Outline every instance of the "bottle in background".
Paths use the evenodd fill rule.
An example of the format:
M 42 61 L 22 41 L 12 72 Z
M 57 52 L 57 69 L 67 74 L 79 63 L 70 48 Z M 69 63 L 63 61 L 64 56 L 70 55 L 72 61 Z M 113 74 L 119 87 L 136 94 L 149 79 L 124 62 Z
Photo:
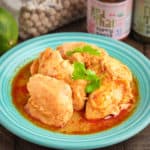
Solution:
M 149 43 L 150 45 L 150 0 L 136 0 L 134 3 L 133 25 L 132 30 L 133 28 L 133 37 L 137 40 L 145 43 Z
M 120 40 L 126 37 L 127 37 L 130 32 L 131 25 L 132 9 L 132 4 L 133 0 L 88 0 L 87 15 L 87 29 L 89 33 L 99 34 L 102 35 L 111 37 L 115 39 Z

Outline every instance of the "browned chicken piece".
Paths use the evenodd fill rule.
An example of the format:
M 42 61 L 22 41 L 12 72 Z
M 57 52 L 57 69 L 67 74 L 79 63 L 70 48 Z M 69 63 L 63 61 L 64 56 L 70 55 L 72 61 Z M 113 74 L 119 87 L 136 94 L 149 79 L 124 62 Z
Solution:
M 102 83 L 101 87 L 90 95 L 88 100 L 86 104 L 86 113 L 85 115 L 87 119 L 99 119 L 104 118 L 110 115 L 117 115 L 119 114 L 121 110 L 126 109 L 130 106 L 130 101 L 132 98 L 132 94 L 130 88 L 127 92 L 126 88 L 126 84 L 124 82 L 114 81 L 109 81 L 109 85 L 108 82 Z
M 39 60 L 37 59 L 35 60 L 34 60 L 30 68 L 31 75 L 33 75 L 37 73 L 38 73 L 39 64 Z
M 78 111 L 83 109 L 85 104 L 86 99 L 87 99 L 85 91 L 85 88 L 87 84 L 87 81 L 85 80 L 76 80 L 72 81 L 71 85 L 70 85 L 72 89 L 73 103 L 73 105 L 74 109 Z
M 56 66 L 60 64 L 63 60 L 59 52 L 55 51 L 52 51 L 51 49 L 47 49 L 42 53 L 41 54 L 39 58 L 39 66 L 38 73 L 40 73 L 46 75 L 55 76 L 57 73 Z
M 41 51 L 40 57 L 33 61 L 33 62 L 30 68 L 31 75 L 38 73 L 39 69 L 39 67 L 41 60 L 45 60 L 48 59 L 48 58 L 50 55 L 52 51 L 52 49 L 50 48 L 46 48 L 46 50 L 42 52 Z M 46 69 L 46 71 L 47 71 L 47 70 Z
M 39 58 L 40 59 L 35 60 L 32 64 L 30 70 L 31 70 L 31 74 L 39 73 L 45 75 L 57 78 L 58 79 L 68 81 L 71 79 L 72 71 L 73 73 L 73 68 L 71 64 L 70 64 L 68 60 L 65 60 L 63 59 L 58 51 L 53 51 L 49 48 L 48 48 L 43 52 L 42 52 Z
M 74 61 L 83 62 L 83 58 L 81 54 L 79 53 L 77 53 L 73 54 L 73 58 L 72 57 L 69 57 L 66 55 L 67 51 L 71 51 L 76 48 L 82 47 L 88 44 L 85 43 L 83 42 L 68 42 L 70 43 L 65 43 L 57 47 L 56 50 L 58 50 L 61 54 L 64 59 L 67 59 L 72 60 L 72 58 Z M 77 54 L 79 55 L 74 55 Z
M 91 44 L 90 45 L 92 48 L 96 49 L 100 52 L 100 56 L 97 56 L 86 53 L 75 53 L 71 56 L 67 56 L 67 52 L 70 51 L 75 50 L 73 49 L 78 48 L 82 47 L 81 48 L 85 46 L 89 45 L 88 43 L 82 42 L 72 42 L 68 43 L 65 43 L 59 46 L 58 46 L 56 50 L 58 50 L 61 54 L 64 59 L 67 59 L 71 61 L 72 63 L 76 61 L 80 62 L 85 63 L 85 64 L 88 69 L 92 69 L 93 70 L 98 74 L 100 74 L 104 69 L 103 65 L 103 61 L 102 60 L 106 59 L 108 57 L 108 53 L 102 48 L 100 48 L 96 46 Z
M 41 121 L 41 122 L 51 126 L 59 127 L 63 127 L 70 119 L 73 113 L 72 94 L 72 93 L 71 89 L 69 85 L 63 81 L 52 78 L 51 77 L 39 74 L 38 74 L 31 76 L 28 83 L 27 84 L 27 88 L 29 92 L 30 96 L 30 97 L 26 105 L 25 106 L 26 111 L 34 118 Z
M 114 80 L 123 80 L 125 82 L 128 89 L 131 88 L 131 84 L 133 80 L 132 74 L 128 67 L 127 66 L 123 64 L 119 61 L 111 57 L 108 57 L 107 59 L 103 61 L 104 66 L 105 70 L 105 72 L 109 73 L 113 81 Z

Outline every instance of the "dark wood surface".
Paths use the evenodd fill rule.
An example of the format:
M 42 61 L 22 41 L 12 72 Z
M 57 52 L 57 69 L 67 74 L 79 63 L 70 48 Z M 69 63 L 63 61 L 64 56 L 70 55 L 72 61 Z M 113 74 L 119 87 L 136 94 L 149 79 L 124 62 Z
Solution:
M 45 148 L 31 143 L 21 139 L 14 135 L 4 128 L 5 127 L 0 126 L 0 150 L 47 150 L 51 148 Z M 150 150 L 150 126 L 149 126 L 146 128 L 141 132 L 140 133 L 124 142 L 117 144 L 100 150 Z M 72 23 L 54 31 L 55 32 L 86 32 L 86 24 L 85 20 L 80 20 L 80 21 Z M 123 40 L 123 42 L 127 43 L 137 49 L 147 57 L 150 59 L 150 43 L 148 44 L 143 44 L 134 40 L 131 35 L 130 36 Z

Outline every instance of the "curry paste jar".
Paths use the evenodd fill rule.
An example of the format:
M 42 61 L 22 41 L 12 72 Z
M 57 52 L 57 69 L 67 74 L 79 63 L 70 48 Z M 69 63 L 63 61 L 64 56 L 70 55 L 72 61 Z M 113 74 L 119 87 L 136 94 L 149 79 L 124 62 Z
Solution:
M 133 0 L 88 0 L 87 11 L 87 29 L 89 33 L 99 34 L 102 35 L 114 38 L 115 39 L 119 40 L 124 38 L 127 37 L 130 32 L 131 27 L 131 23 L 132 11 Z

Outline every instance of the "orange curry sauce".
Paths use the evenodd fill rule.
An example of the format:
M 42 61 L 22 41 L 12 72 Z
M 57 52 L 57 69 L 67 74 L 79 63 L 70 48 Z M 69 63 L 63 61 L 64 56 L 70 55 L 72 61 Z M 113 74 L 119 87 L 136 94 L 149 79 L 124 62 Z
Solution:
M 91 121 L 92 120 L 87 120 L 84 116 L 84 111 L 76 112 L 74 112 L 72 117 L 65 127 L 61 128 L 57 128 L 46 125 L 28 115 L 25 110 L 24 107 L 27 102 L 28 98 L 29 98 L 29 94 L 27 90 L 26 85 L 30 76 L 30 67 L 31 63 L 23 67 L 17 74 L 14 79 L 12 83 L 12 92 L 13 102 L 18 111 L 28 120 L 32 122 L 34 124 L 38 126 L 46 129 L 51 131 L 64 133 L 67 134 L 87 134 L 94 133 L 106 130 L 115 126 L 123 122 L 124 121 L 132 114 L 136 107 L 138 100 L 138 92 L 137 83 L 135 79 L 133 91 L 134 95 L 136 100 L 134 104 L 129 108 L 126 110 L 121 111 L 121 112 L 118 116 L 114 117 L 113 116 L 108 119 L 103 119 Z

